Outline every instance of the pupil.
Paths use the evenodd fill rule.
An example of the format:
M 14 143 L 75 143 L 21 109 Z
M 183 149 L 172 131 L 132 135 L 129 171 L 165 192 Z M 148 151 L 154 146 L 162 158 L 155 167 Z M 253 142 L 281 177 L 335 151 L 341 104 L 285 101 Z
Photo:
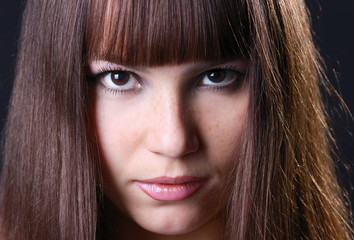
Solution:
M 225 71 L 219 70 L 215 70 L 208 72 L 208 77 L 212 82 L 216 82 L 217 83 L 221 82 L 225 79 L 225 75 L 226 75 Z

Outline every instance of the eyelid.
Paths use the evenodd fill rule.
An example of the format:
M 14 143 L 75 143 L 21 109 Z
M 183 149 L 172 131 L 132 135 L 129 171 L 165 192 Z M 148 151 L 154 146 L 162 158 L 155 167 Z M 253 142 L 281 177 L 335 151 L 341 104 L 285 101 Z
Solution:
M 90 78 L 96 80 L 108 73 L 118 71 L 122 71 L 132 75 L 138 80 L 140 84 L 143 84 L 143 79 L 141 76 L 140 68 L 141 70 L 142 71 L 146 71 L 145 68 L 141 68 L 139 67 L 135 68 L 112 63 L 111 63 L 107 61 L 93 61 L 90 65 Z
M 202 88 L 226 88 L 230 86 L 235 86 L 243 81 L 247 74 L 248 68 L 248 64 L 242 61 L 236 60 L 231 62 L 208 64 L 199 63 L 183 72 L 181 72 L 183 78 L 187 78 L 191 80 L 191 86 Z M 141 67 L 143 72 L 140 72 L 140 67 L 134 67 L 125 66 L 105 61 L 98 60 L 100 61 L 96 61 L 90 62 L 89 69 L 91 73 L 90 79 L 97 81 L 101 78 L 105 77 L 105 75 L 115 71 L 121 71 L 125 72 L 135 78 L 141 85 L 146 84 L 145 81 L 142 77 L 142 74 L 146 79 L 145 73 L 149 73 L 148 68 Z M 236 80 L 229 84 L 222 85 L 218 86 L 218 84 L 212 85 L 199 85 L 200 81 L 205 77 L 207 73 L 214 70 L 225 70 L 230 71 L 237 75 Z
M 241 74 L 246 74 L 246 71 L 239 69 L 242 68 L 236 65 L 228 64 L 222 64 L 220 65 L 216 65 L 210 68 L 210 70 L 205 71 L 208 72 L 206 71 L 217 70 L 228 70 L 237 72 Z
M 119 66 L 115 67 L 107 66 L 101 66 L 97 69 L 96 73 L 93 73 L 92 76 L 96 77 L 100 77 L 112 72 L 123 71 L 121 72 L 126 72 L 133 75 L 138 76 L 135 72 L 123 67 Z
M 237 63 L 233 64 L 234 63 L 225 63 L 223 64 L 214 64 L 204 68 L 200 70 L 198 75 L 199 77 L 208 72 L 215 70 L 227 70 L 235 72 L 241 75 L 244 77 L 247 75 L 248 69 L 244 69 L 244 67 Z
M 132 66 L 122 65 L 108 61 L 104 60 L 94 60 L 89 63 L 89 72 L 94 75 L 100 72 L 102 72 L 102 70 L 117 71 L 123 71 L 135 73 L 142 73 L 147 71 L 145 67 L 137 66 Z
M 142 80 L 141 76 L 131 69 L 120 65 L 106 64 L 107 65 L 100 64 L 103 65 L 96 68 L 93 72 L 91 68 L 91 72 L 90 77 L 95 80 L 98 80 L 107 74 L 114 72 L 120 71 L 125 72 L 132 75 L 138 80 L 140 84 L 142 84 Z
M 247 74 L 247 72 L 240 71 L 237 67 L 228 65 L 218 65 L 204 71 L 198 75 L 197 79 L 196 84 L 199 85 L 207 75 L 209 73 L 215 71 L 222 70 L 231 72 L 236 75 L 236 79 L 232 81 L 230 83 L 222 84 L 224 83 L 217 84 L 219 83 L 213 84 L 202 85 L 198 86 L 201 88 L 212 89 L 222 89 L 234 86 L 236 86 L 243 82 Z
M 210 64 L 210 65 L 205 67 L 204 70 L 205 71 L 211 70 L 214 69 L 226 69 L 235 70 L 241 72 L 246 72 L 248 68 L 248 61 L 244 60 L 234 60 L 236 61 L 231 61 L 220 63 Z
M 112 67 L 108 65 L 109 66 L 101 66 L 94 71 L 97 72 L 93 74 L 92 73 L 90 78 L 104 91 L 110 94 L 117 95 L 123 95 L 131 93 L 135 93 L 141 90 L 142 81 L 140 76 L 134 72 L 131 71 L 123 67 L 119 66 Z M 125 85 L 129 85 L 130 84 L 126 84 L 119 86 L 117 85 L 116 87 L 110 86 L 111 84 L 106 82 L 106 77 L 109 77 L 110 74 L 114 74 L 114 72 L 123 72 L 126 74 L 130 75 L 130 78 L 134 78 L 133 79 L 137 85 L 137 86 L 128 87 L 124 87 Z

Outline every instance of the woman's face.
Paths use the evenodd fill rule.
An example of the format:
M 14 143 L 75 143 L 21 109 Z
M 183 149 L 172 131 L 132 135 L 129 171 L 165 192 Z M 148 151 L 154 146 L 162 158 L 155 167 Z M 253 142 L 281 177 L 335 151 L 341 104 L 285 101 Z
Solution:
M 238 159 L 246 124 L 249 101 L 249 89 L 247 75 L 248 62 L 242 58 L 226 62 L 201 62 L 178 65 L 165 65 L 157 67 L 126 66 L 99 60 L 90 62 L 90 71 L 95 80 L 95 118 L 100 150 L 104 193 L 119 210 L 123 214 L 145 229 L 159 234 L 182 234 L 204 228 L 209 224 L 222 221 L 217 217 L 225 205 L 228 195 L 225 187 L 233 166 Z

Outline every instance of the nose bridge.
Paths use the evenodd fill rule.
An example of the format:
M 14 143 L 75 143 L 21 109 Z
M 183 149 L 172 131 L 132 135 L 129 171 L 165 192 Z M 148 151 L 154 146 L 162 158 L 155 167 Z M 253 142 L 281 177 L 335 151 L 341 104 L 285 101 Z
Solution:
M 158 104 L 163 108 L 159 112 L 163 121 L 162 124 L 166 127 L 165 131 L 172 131 L 177 133 L 187 127 L 184 122 L 185 120 L 186 114 L 183 110 L 183 103 L 181 97 L 180 97 L 175 94 L 166 94 L 166 96 L 162 98 L 161 97 L 161 102 Z
M 190 116 L 191 113 L 185 107 L 183 95 L 175 91 L 162 91 L 156 98 L 154 101 L 153 113 L 152 111 L 154 121 L 150 130 L 150 134 L 149 145 L 150 151 L 164 155 L 168 157 L 175 158 L 181 157 L 186 154 L 195 151 L 198 147 L 199 143 L 193 130 L 192 124 L 192 120 Z

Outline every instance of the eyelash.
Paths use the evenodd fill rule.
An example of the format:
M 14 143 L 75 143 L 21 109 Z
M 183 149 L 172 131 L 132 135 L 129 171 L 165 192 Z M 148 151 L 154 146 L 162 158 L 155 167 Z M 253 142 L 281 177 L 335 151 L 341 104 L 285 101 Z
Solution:
M 210 70 L 204 71 L 200 74 L 195 77 L 195 82 L 194 86 L 209 91 L 219 92 L 239 86 L 243 81 L 246 75 L 246 73 L 237 70 L 232 66 L 224 66 L 220 67 L 212 68 Z M 127 69 L 123 68 L 118 68 L 102 67 L 98 69 L 98 73 L 91 76 L 95 83 L 99 85 L 99 86 L 104 92 L 115 95 L 120 95 L 133 94 L 139 92 L 142 88 L 121 89 L 117 89 L 111 88 L 106 85 L 100 80 L 107 75 L 113 72 L 123 72 L 128 74 L 136 79 L 141 86 L 143 84 L 142 79 L 135 73 Z M 209 85 L 203 86 L 197 86 L 203 79 L 209 73 L 213 71 L 217 71 L 222 70 L 231 72 L 231 73 L 236 75 L 237 79 L 232 81 L 231 83 L 226 84 L 222 86 L 213 86 Z
M 135 73 L 124 68 L 116 68 L 104 67 L 100 67 L 97 74 L 92 75 L 91 78 L 96 82 L 94 83 L 98 84 L 101 89 L 102 90 L 107 93 L 115 95 L 124 95 L 137 92 L 141 89 L 134 89 L 136 88 L 128 89 L 117 89 L 111 88 L 107 86 L 99 80 L 109 74 L 113 72 L 124 72 L 135 77 L 141 85 L 142 83 L 140 77 L 136 74 Z
M 201 88 L 206 90 L 210 90 L 216 92 L 222 91 L 235 87 L 239 86 L 243 81 L 246 75 L 246 73 L 240 71 L 235 69 L 235 67 L 226 65 L 228 66 L 225 66 L 212 68 L 209 70 L 202 72 L 197 79 L 197 85 L 202 78 L 204 76 L 209 72 L 220 70 L 230 71 L 231 72 L 236 75 L 237 79 L 238 80 L 232 81 L 232 83 L 224 85 L 225 86 L 202 86 Z

